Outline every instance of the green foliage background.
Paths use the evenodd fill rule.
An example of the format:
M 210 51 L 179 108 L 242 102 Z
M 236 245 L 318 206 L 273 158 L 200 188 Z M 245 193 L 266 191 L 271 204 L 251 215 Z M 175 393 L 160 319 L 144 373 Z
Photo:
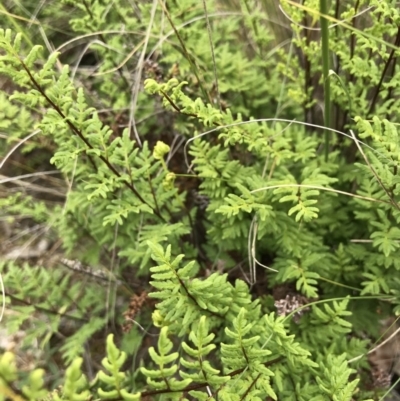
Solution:
M 5 243 L 20 249 L 22 243 L 11 242 L 5 231 L 40 229 L 34 243 L 43 237 L 52 245 L 23 263 L 4 247 L 0 270 L 5 289 L 5 322 L 10 333 L 23 330 L 26 350 L 35 338 L 42 353 L 37 371 L 17 366 L 13 353 L 5 352 L 0 360 L 0 399 L 25 400 L 53 399 L 164 400 L 380 400 L 385 391 L 374 381 L 374 368 L 366 357 L 380 335 L 380 321 L 399 312 L 400 229 L 399 186 L 400 143 L 397 126 L 400 80 L 397 69 L 400 18 L 395 1 L 333 1 L 325 19 L 318 11 L 324 0 L 273 3 L 256 0 L 139 2 L 87 0 L 83 2 L 66 0 L 36 8 L 29 2 L 6 2 L 0 9 L 0 75 L 3 83 L 0 95 L 1 187 L 0 204 Z M 328 31 L 319 31 L 320 19 L 328 21 Z M 322 65 L 329 65 L 329 76 L 324 78 Z M 321 50 L 321 36 L 329 46 Z

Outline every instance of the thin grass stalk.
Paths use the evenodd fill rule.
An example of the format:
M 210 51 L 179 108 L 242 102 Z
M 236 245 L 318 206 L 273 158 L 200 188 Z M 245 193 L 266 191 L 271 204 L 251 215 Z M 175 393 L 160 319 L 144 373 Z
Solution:
M 328 21 L 325 17 L 328 13 L 328 0 L 320 0 L 320 16 L 322 47 L 321 45 L 322 55 L 323 72 L 324 92 L 324 124 L 327 128 L 331 128 L 331 109 L 330 86 L 329 72 L 330 66 L 329 41 L 329 34 Z M 325 160 L 328 161 L 329 150 L 330 134 L 327 129 L 325 132 Z
M 13 26 L 16 32 L 20 32 L 30 48 L 34 46 L 25 29 L 23 29 L 17 21 L 17 19 L 22 20 L 26 22 L 30 22 L 39 25 L 36 21 L 31 21 L 27 19 L 18 16 L 10 13 L 6 10 L 5 6 L 0 1 L 0 14 L 5 14 L 11 26 Z

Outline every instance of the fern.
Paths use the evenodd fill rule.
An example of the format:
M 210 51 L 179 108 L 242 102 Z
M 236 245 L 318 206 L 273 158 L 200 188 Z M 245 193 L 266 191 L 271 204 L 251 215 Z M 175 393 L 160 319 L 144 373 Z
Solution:
M 136 400 L 140 399 L 257 400 L 268 398 L 294 401 L 380 399 L 380 390 L 367 391 L 373 380 L 367 353 L 379 333 L 380 321 L 399 311 L 399 228 L 399 137 L 396 122 L 400 86 L 396 64 L 399 17 L 395 1 L 338 1 L 329 11 L 329 41 L 324 41 L 331 55 L 332 69 L 328 77 L 322 73 L 321 44 L 319 1 L 282 2 L 280 11 L 273 2 L 199 2 L 188 0 L 160 3 L 115 1 L 111 4 L 90 0 L 82 4 L 66 0 L 36 8 L 29 2 L 6 4 L 0 9 L 0 73 L 4 80 L 0 93 L 1 189 L 0 193 L 2 254 L 1 273 L 5 287 L 7 332 L 23 331 L 22 353 L 36 340 L 43 351 L 42 369 L 25 374 L 7 351 L 0 359 L 0 390 L 11 400 L 64 399 Z M 323 156 L 324 110 L 334 114 L 327 157 Z M 14 257 L 24 249 L 37 252 L 24 263 Z M 331 105 L 323 94 L 329 78 Z M 45 236 L 47 245 L 42 250 L 40 239 Z M 103 356 L 104 329 L 108 335 Z

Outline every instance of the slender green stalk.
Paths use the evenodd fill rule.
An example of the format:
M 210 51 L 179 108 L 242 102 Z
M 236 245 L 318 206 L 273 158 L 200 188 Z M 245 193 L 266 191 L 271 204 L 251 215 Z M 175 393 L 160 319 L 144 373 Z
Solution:
M 197 66 L 192 57 L 189 53 L 182 39 L 180 34 L 172 20 L 172 19 L 164 2 L 160 0 L 159 2 L 171 26 L 174 31 L 177 38 L 182 48 L 183 53 L 185 57 L 188 61 L 192 68 L 192 70 L 196 77 L 201 91 L 202 91 L 204 97 L 208 100 L 210 104 L 212 104 L 212 100 L 210 95 L 205 89 L 200 78 L 200 72 Z
M 370 34 L 364 30 L 355 28 L 352 24 L 348 24 L 329 15 L 325 15 L 324 17 L 326 20 L 336 24 L 342 27 L 358 34 L 373 41 L 381 44 L 387 46 L 387 48 L 398 50 L 398 47 L 392 43 L 378 37 L 376 35 Z M 310 7 L 307 7 L 302 4 L 297 3 L 291 0 L 284 0 L 289 4 L 294 6 L 311 14 L 312 15 L 321 17 L 321 11 L 316 10 Z
M 203 0 L 203 4 L 204 12 L 206 19 L 207 29 L 209 38 L 211 54 L 212 58 L 214 75 L 214 81 L 216 92 L 216 96 L 218 104 L 219 109 L 222 110 L 221 107 L 221 99 L 219 89 L 217 70 L 216 65 L 214 49 L 214 46 L 212 38 L 212 33 L 207 9 L 206 0 Z
M 322 52 L 323 74 L 324 90 L 324 124 L 326 128 L 331 128 L 331 110 L 330 87 L 329 71 L 330 67 L 329 40 L 329 34 L 328 21 L 325 17 L 328 13 L 328 0 L 320 0 L 320 16 L 321 30 L 322 44 L 321 48 Z M 325 160 L 328 160 L 329 148 L 330 134 L 327 129 L 325 132 Z

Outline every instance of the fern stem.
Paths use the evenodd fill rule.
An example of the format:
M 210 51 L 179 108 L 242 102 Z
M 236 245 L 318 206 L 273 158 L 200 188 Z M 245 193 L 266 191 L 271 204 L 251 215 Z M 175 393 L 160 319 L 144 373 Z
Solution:
M 324 96 L 324 124 L 326 128 L 331 128 L 331 107 L 330 90 L 329 69 L 330 65 L 329 48 L 329 34 L 328 21 L 325 16 L 328 14 L 328 0 L 320 0 L 320 7 L 321 39 L 322 63 L 323 68 Z M 329 150 L 330 134 L 328 130 L 325 130 L 325 159 L 327 162 L 328 158 Z

